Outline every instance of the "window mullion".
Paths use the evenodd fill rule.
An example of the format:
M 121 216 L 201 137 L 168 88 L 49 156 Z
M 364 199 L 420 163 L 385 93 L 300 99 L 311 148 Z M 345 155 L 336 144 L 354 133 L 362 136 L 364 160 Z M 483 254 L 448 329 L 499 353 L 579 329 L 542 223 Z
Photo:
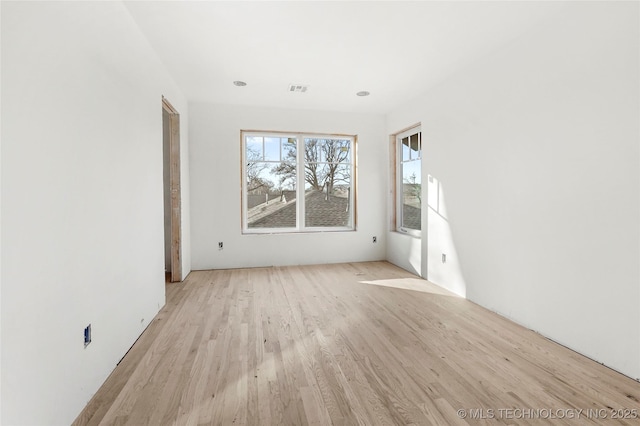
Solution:
M 242 169 L 242 206 L 243 204 L 242 213 L 242 221 L 243 233 L 248 227 L 248 195 L 247 172 L 247 157 L 246 153 L 247 145 L 247 136 L 243 134 L 241 147 Z
M 305 218 L 305 171 L 304 138 L 301 134 L 296 136 L 297 146 L 297 152 L 298 156 L 297 161 L 297 203 L 296 201 L 297 209 L 297 219 L 298 229 L 302 230 L 306 229 Z
M 396 225 L 397 229 L 401 230 L 403 223 L 402 194 L 403 192 L 403 151 L 401 138 L 398 136 L 396 139 L 396 153 L 398 160 L 396 164 L 398 164 L 396 175 L 396 221 Z

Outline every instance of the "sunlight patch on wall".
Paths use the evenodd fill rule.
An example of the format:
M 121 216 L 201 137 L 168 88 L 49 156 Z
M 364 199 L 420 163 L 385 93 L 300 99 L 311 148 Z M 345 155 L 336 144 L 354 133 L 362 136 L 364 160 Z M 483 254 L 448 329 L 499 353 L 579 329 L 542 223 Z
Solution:
M 452 227 L 448 217 L 442 183 L 435 177 L 428 174 L 427 190 L 428 242 L 427 265 L 427 279 L 462 297 L 466 297 L 466 284 L 462 273 L 460 260 L 456 248 L 453 236 Z

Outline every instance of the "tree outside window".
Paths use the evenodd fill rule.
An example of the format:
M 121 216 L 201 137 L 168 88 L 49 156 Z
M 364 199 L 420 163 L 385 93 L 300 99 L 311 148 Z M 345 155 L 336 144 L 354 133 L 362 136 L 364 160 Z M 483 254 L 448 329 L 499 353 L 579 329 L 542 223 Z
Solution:
M 261 231 L 275 229 L 284 232 L 323 230 L 352 230 L 354 221 L 353 206 L 353 147 L 355 138 L 307 135 L 263 135 L 251 133 L 243 135 L 245 165 L 243 173 L 244 177 L 244 232 Z

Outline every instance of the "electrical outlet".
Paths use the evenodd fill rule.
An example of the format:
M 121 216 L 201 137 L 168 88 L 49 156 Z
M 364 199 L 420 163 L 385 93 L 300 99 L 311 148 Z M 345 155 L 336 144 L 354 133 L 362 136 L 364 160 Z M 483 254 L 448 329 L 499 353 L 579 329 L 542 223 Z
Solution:
M 373 243 L 377 243 L 377 236 L 373 236 L 372 241 Z
M 91 342 L 91 324 L 89 324 L 84 330 L 84 347 L 86 348 Z
M 219 242 L 218 244 L 219 250 L 222 250 L 223 248 L 223 242 Z
M 443 253 L 442 256 L 442 263 L 446 263 L 446 254 Z

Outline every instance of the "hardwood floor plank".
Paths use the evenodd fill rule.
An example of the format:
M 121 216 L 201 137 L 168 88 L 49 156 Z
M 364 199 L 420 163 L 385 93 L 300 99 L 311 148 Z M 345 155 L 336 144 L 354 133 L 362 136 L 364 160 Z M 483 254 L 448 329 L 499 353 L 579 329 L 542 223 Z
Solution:
M 608 414 L 607 424 L 638 424 L 640 420 L 640 384 L 514 323 L 385 262 L 355 263 L 192 272 L 183 284 L 168 284 L 166 290 L 168 302 L 79 416 L 73 425 L 386 425 L 601 424 L 603 420 L 586 414 L 587 410 Z M 544 410 L 583 410 L 583 417 L 558 419 L 543 418 Z M 637 418 L 611 420 L 611 409 L 636 410 Z M 529 410 L 525 416 L 516 417 L 513 410 Z

